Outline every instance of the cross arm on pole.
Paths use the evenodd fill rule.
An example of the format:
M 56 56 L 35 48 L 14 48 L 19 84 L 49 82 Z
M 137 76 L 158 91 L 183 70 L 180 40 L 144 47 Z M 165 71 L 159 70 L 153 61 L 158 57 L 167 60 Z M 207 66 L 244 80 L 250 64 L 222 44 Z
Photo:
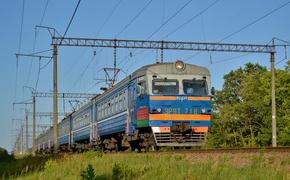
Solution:
M 57 93 L 57 97 L 60 98 L 92 98 L 96 96 L 98 94 L 94 94 L 80 93 Z M 52 97 L 53 95 L 53 93 L 51 92 L 32 92 L 32 96 L 39 97 Z
M 151 49 L 174 50 L 180 50 L 203 51 L 208 51 L 231 52 L 242 52 L 265 53 L 271 53 L 275 52 L 275 45 L 247 44 L 243 44 L 221 43 L 195 42 L 170 41 L 160 41 L 138 40 L 132 40 L 110 39 L 104 39 L 82 38 L 73 38 L 53 37 L 51 45 L 62 46 L 79 46 L 96 47 L 119 48 L 134 48 Z
M 24 54 L 16 53 L 16 55 L 15 53 L 16 57 L 22 56 L 27 57 L 31 57 L 43 59 L 42 58 L 50 59 L 53 57 L 49 56 L 36 55 L 32 54 Z

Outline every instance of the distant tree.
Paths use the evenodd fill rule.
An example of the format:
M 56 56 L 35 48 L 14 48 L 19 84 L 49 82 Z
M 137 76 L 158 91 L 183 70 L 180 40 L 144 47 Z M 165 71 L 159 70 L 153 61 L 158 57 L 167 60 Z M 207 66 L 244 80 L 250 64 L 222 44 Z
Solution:
M 0 148 L 0 162 L 3 161 L 9 160 L 13 159 L 13 156 L 9 155 L 7 150 L 1 147 Z
M 246 147 L 263 146 L 267 146 L 271 144 L 271 74 L 266 68 L 257 64 L 247 63 L 244 68 L 240 68 L 225 75 L 224 78 L 225 82 L 221 91 L 217 91 L 216 95 L 216 99 L 213 104 L 215 109 L 215 113 L 207 140 L 210 146 L 221 147 L 226 147 L 241 146 Z M 290 60 L 285 69 L 276 71 L 276 96 L 277 118 L 277 136 L 279 145 L 290 145 Z

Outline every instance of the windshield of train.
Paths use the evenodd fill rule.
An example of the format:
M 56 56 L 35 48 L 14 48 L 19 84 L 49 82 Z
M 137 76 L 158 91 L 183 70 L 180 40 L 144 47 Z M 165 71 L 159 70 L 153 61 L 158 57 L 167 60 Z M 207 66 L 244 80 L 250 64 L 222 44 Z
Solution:
M 207 90 L 207 84 L 205 80 L 183 80 L 183 89 L 185 94 L 189 94 L 195 96 L 206 96 L 208 95 Z
M 180 93 L 178 91 L 179 88 L 178 81 L 174 79 L 154 79 L 152 82 L 152 90 L 153 94 L 176 94 Z

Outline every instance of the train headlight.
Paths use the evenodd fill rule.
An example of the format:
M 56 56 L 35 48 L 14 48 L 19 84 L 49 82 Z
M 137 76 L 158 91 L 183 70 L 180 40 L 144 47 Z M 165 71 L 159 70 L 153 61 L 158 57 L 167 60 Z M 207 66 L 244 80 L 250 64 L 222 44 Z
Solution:
M 157 108 L 156 110 L 159 114 L 161 112 L 161 108 Z
M 185 63 L 183 61 L 179 60 L 175 62 L 175 68 L 179 71 L 183 71 L 185 68 Z
M 206 113 L 206 109 L 204 108 L 201 109 L 202 113 Z

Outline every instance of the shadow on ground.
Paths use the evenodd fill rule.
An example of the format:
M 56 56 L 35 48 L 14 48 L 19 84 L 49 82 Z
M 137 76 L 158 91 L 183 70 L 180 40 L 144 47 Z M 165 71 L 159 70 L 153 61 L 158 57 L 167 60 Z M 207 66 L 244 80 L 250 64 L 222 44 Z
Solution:
M 57 159 L 61 158 L 61 155 L 42 155 L 32 156 L 28 155 L 30 156 L 25 156 L 17 158 L 9 159 L 0 161 L 0 179 L 5 179 L 24 175 L 30 173 L 40 171 L 44 168 L 46 161 L 53 159 Z

